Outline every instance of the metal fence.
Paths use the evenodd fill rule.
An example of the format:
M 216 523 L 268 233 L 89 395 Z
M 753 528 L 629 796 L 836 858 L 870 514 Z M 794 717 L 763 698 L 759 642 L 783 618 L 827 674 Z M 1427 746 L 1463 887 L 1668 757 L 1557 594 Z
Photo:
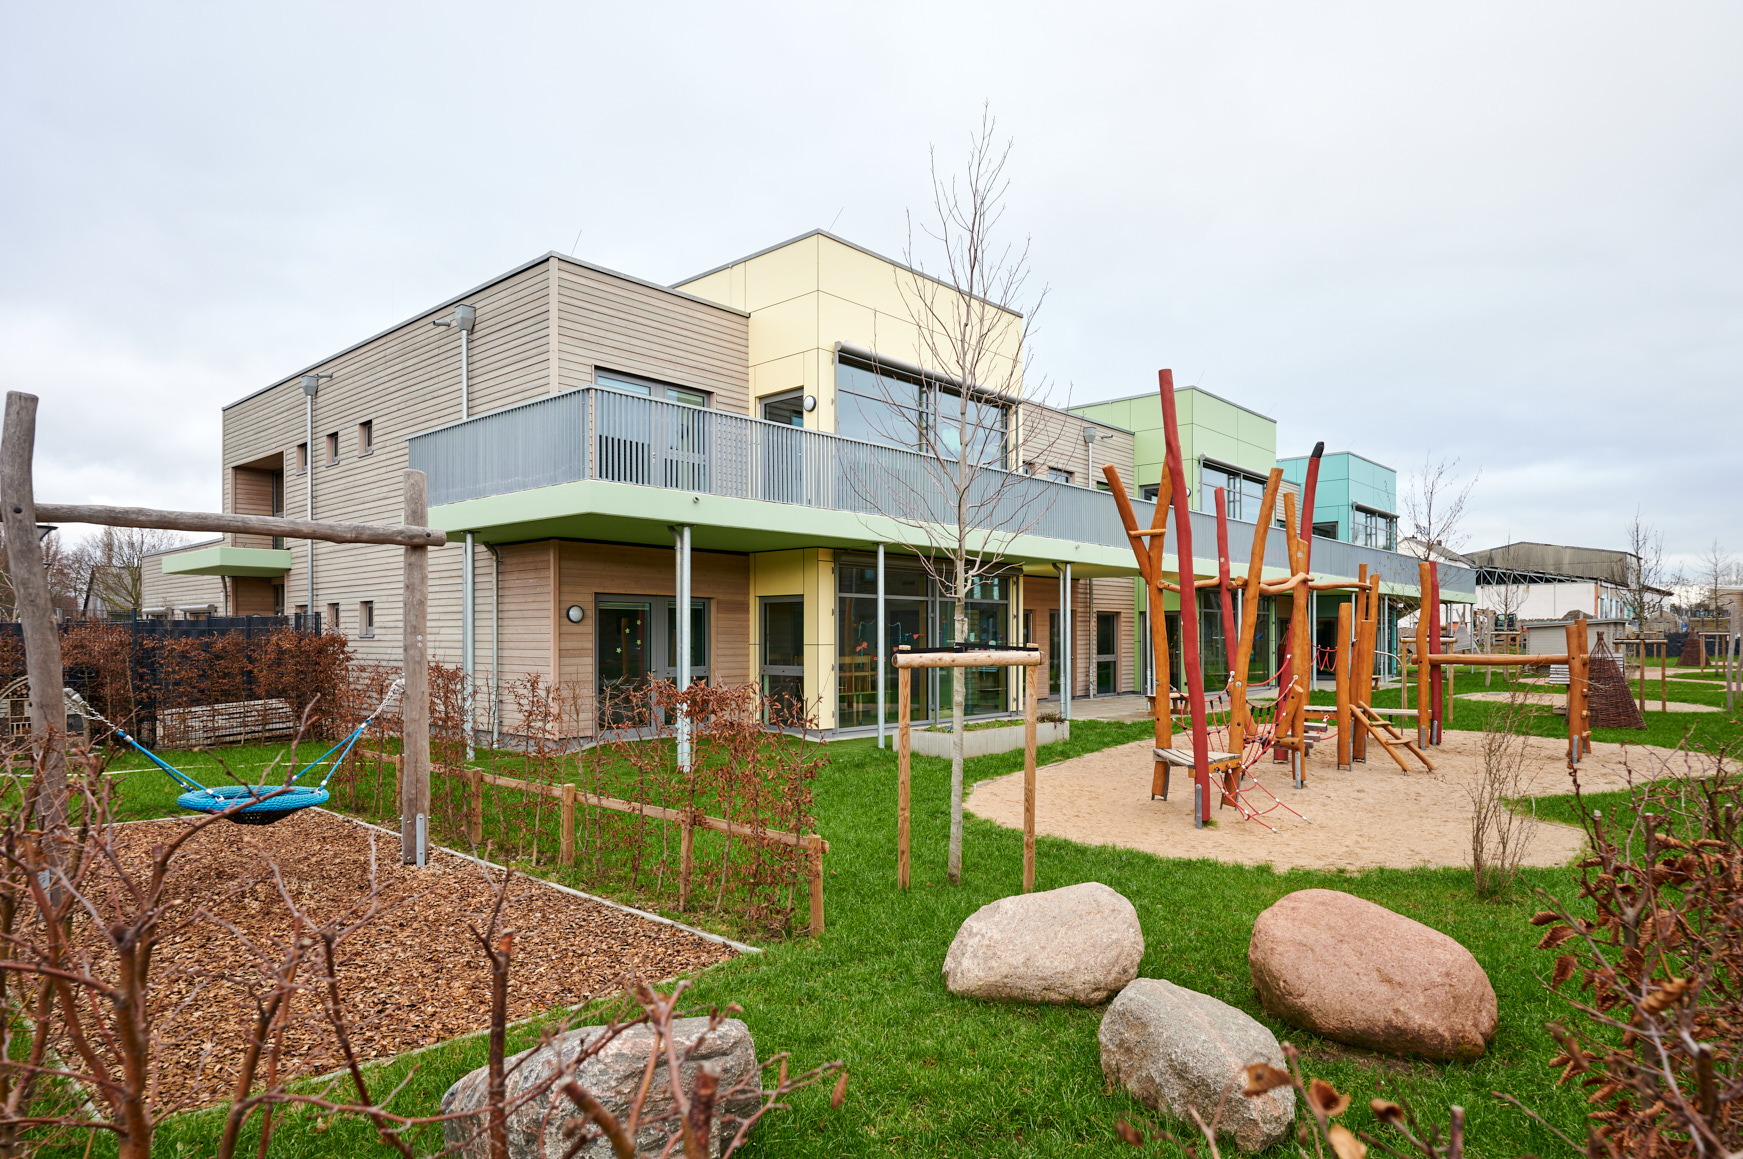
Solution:
M 427 473 L 432 507 L 590 479 L 829 510 L 954 525 L 953 490 L 944 475 L 952 466 L 927 454 L 599 387 L 577 389 L 414 436 L 409 442 L 409 466 Z M 1107 493 L 1016 473 L 976 471 L 969 493 L 973 525 L 1071 542 L 1123 548 L 1127 542 L 1117 508 Z M 1314 540 L 1315 573 L 1354 577 L 1363 563 L 1386 583 L 1416 586 L 1416 561 L 1411 557 L 1341 541 Z M 1192 513 L 1195 555 L 1215 559 L 1215 515 Z M 1243 571 L 1255 525 L 1230 520 L 1231 561 Z M 1445 592 L 1475 594 L 1475 572 L 1442 565 L 1440 582 Z M 1279 569 L 1288 566 L 1284 536 L 1276 530 L 1267 539 L 1266 564 Z M 1149 523 L 1154 504 L 1133 500 L 1140 523 Z

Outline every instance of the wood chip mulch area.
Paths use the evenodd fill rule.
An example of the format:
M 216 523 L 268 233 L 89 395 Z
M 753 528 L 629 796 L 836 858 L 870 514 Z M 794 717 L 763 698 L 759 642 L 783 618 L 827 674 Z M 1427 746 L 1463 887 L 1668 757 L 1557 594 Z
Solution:
M 289 931 L 289 916 L 271 876 L 275 864 L 297 906 L 317 924 L 354 905 L 368 889 L 372 837 L 382 910 L 398 907 L 342 944 L 339 974 L 359 1055 L 377 1060 L 489 1027 L 489 968 L 467 923 L 484 928 L 492 895 L 479 866 L 440 851 L 424 869 L 400 866 L 397 840 L 313 808 L 270 826 L 213 825 L 183 848 L 169 880 L 167 928 L 184 923 L 201 905 L 279 956 Z M 533 879 L 516 878 L 505 908 L 504 928 L 516 931 L 508 1015 L 516 1020 L 613 993 L 628 970 L 654 981 L 687 974 L 735 955 L 731 947 L 557 890 Z M 223 926 L 209 920 L 187 924 L 164 941 L 153 964 L 153 1007 L 167 1021 L 158 1107 L 203 1105 L 228 1097 L 254 1009 L 247 989 L 260 978 L 259 961 Z M 305 989 L 293 1001 L 298 1015 L 286 1027 L 283 1065 L 300 1074 L 325 1073 L 341 1065 L 315 995 Z M 171 819 L 123 827 L 130 868 L 145 863 L 148 849 L 186 821 Z

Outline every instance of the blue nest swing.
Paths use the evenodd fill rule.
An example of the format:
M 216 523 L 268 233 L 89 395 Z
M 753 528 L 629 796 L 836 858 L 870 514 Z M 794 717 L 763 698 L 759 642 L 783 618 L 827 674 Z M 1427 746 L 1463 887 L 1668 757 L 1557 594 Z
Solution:
M 396 679 L 379 706 L 344 739 L 281 784 L 235 785 L 206 787 L 160 758 L 120 727 L 100 716 L 68 689 L 69 707 L 105 724 L 188 791 L 177 796 L 177 807 L 210 815 L 224 814 L 233 823 L 249 825 L 270 825 L 305 808 L 322 805 L 330 799 L 326 784 L 368 727 L 404 684 Z M 331 765 L 318 785 L 298 785 L 297 780 L 331 760 Z

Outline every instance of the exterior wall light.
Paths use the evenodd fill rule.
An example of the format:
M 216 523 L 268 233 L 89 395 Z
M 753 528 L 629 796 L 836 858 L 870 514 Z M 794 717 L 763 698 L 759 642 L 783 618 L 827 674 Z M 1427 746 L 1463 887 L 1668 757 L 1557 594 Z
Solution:
M 584 618 L 584 609 L 579 605 L 570 605 L 566 610 L 566 619 L 571 623 L 581 623 Z
M 813 395 L 804 395 L 802 403 L 803 410 L 808 413 L 815 411 L 817 404 L 817 398 Z

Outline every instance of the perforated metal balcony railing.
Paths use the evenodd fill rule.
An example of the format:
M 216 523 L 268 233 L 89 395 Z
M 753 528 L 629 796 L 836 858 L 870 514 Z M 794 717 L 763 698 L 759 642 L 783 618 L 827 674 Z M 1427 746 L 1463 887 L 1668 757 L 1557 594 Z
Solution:
M 409 466 L 427 473 L 432 507 L 589 479 L 856 514 L 881 514 L 945 524 L 955 523 L 953 492 L 941 474 L 949 468 L 931 455 L 599 387 L 574 390 L 419 434 L 409 439 Z M 979 471 L 970 489 L 968 517 L 974 525 L 1046 538 L 1120 548 L 1128 545 L 1113 497 L 1104 492 L 1015 473 Z M 1363 563 L 1389 583 L 1414 587 L 1418 578 L 1415 558 L 1335 540 L 1315 539 L 1313 569 L 1318 574 L 1354 577 Z M 1215 558 L 1215 516 L 1193 512 L 1194 549 L 1200 559 Z M 1230 521 L 1231 563 L 1236 571 L 1244 571 L 1254 524 Z M 1442 565 L 1440 582 L 1447 593 L 1475 594 L 1475 571 Z M 1285 539 L 1279 530 L 1267 538 L 1266 564 L 1286 567 Z M 1134 499 L 1138 520 L 1148 525 L 1154 505 Z

